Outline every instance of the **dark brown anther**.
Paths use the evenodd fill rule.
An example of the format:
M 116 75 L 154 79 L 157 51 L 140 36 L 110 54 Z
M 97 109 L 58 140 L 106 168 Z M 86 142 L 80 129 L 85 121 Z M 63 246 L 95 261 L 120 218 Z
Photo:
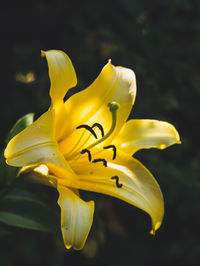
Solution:
M 98 127 L 101 132 L 102 137 L 104 137 L 104 130 L 101 124 L 97 123 L 95 123 L 91 126 L 93 127 L 91 128 Z
M 119 189 L 120 188 L 124 185 L 123 184 L 119 184 L 119 177 L 118 176 L 114 176 L 110 178 L 116 180 L 116 185 Z
M 102 148 L 107 149 L 108 149 L 112 148 L 113 150 L 113 159 L 112 157 L 113 161 L 116 157 L 116 146 L 114 145 L 110 145 Z
M 95 159 L 91 162 L 95 163 L 99 162 L 103 162 L 103 164 L 106 168 L 107 166 L 107 161 L 104 159 Z
M 90 132 L 97 140 L 97 136 L 95 132 L 90 126 L 86 125 L 81 125 L 75 128 L 77 129 L 84 128 L 89 131 L 90 131 Z
M 88 154 L 88 158 L 90 162 L 92 158 L 90 151 L 87 149 L 83 149 L 81 152 L 81 154 L 87 153 Z

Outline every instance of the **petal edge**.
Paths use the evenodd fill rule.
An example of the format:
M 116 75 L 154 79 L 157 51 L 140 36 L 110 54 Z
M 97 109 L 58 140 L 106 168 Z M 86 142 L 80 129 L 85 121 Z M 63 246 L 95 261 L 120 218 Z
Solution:
M 143 210 L 149 214 L 151 218 L 153 231 L 156 231 L 161 225 L 164 213 L 164 202 L 161 190 L 156 180 L 146 167 L 138 161 L 125 153 L 118 151 L 116 159 L 114 161 L 107 161 L 107 168 L 101 162 L 93 164 L 92 162 L 90 168 L 85 161 L 78 161 L 71 166 L 79 177 L 72 185 L 79 189 L 87 190 L 105 194 L 121 199 Z M 104 157 L 102 152 L 101 154 L 101 158 L 106 158 L 106 152 Z
M 155 148 L 164 149 L 174 144 L 181 144 L 180 137 L 178 132 L 172 124 L 165 122 L 156 120 L 144 119 L 134 119 L 126 122 L 116 138 L 114 143 L 116 144 L 119 149 L 125 152 L 130 155 L 134 154 L 137 150 L 144 149 Z
M 70 189 L 60 185 L 57 188 L 59 192 L 60 196 L 59 195 L 58 203 L 61 209 L 61 225 L 62 233 L 65 245 L 68 250 L 72 247 L 77 250 L 79 250 L 83 248 L 89 233 L 93 221 L 94 205 L 94 201 L 86 202 L 82 200 Z
M 50 91 L 50 95 L 52 102 L 52 104 L 54 107 L 59 104 L 62 103 L 64 97 L 68 90 L 73 87 L 76 86 L 77 82 L 76 74 L 74 68 L 70 59 L 67 54 L 66 55 L 63 51 L 55 50 L 51 50 L 47 51 L 41 51 L 41 53 L 42 57 L 46 57 L 48 63 L 49 71 L 49 75 L 51 83 Z

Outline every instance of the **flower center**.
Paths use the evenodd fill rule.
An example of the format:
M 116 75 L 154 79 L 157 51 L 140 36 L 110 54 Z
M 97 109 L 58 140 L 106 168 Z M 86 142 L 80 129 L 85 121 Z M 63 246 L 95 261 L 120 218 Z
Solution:
M 110 129 L 107 134 L 100 139 L 88 146 L 86 149 L 88 149 L 88 150 L 94 147 L 107 139 L 113 132 L 116 126 L 117 118 L 117 111 L 119 108 L 119 104 L 116 102 L 110 102 L 112 103 L 108 103 L 108 107 L 110 108 L 110 112 L 112 113 L 112 124 Z M 95 127 L 93 126 L 97 124 L 98 123 L 96 123 L 92 126 Z M 103 128 L 100 124 L 97 125 L 99 125 Z
M 91 149 L 107 139 L 112 133 L 114 130 L 116 126 L 117 118 L 117 111 L 119 108 L 119 104 L 115 102 L 112 102 L 108 104 L 109 109 L 110 107 L 110 111 L 112 114 L 112 124 L 110 130 L 106 133 L 108 134 L 104 135 L 103 127 L 100 124 L 96 123 L 93 126 L 88 129 L 88 125 L 82 125 L 77 127 L 77 129 L 84 127 L 89 130 L 94 136 L 96 135 L 95 132 L 91 132 L 93 130 L 92 128 L 97 125 L 101 130 L 102 134 L 102 138 L 96 141 L 90 145 L 86 148 L 81 151 L 81 154 L 87 153 L 88 155 L 89 163 L 92 160 L 92 164 L 93 163 L 102 162 L 103 164 L 103 166 L 107 167 L 107 161 L 103 158 L 98 158 L 93 160 L 92 159 L 92 156 L 90 150 Z M 116 157 L 116 147 L 113 145 L 109 145 L 102 148 L 104 149 L 108 149 L 112 148 L 113 150 L 113 161 Z M 117 181 L 118 183 L 118 180 Z
M 101 124 L 96 122 L 91 126 L 90 126 L 86 124 L 80 125 L 76 128 L 77 130 L 81 129 L 85 129 L 85 130 L 90 132 L 91 134 L 87 139 L 82 146 L 83 147 L 76 148 L 78 145 L 83 135 L 81 137 L 74 147 L 71 152 L 65 155 L 64 155 L 66 159 L 71 160 L 75 159 L 75 158 L 81 154 L 83 154 L 87 153 L 90 162 L 92 158 L 90 150 L 104 141 L 112 134 L 116 126 L 117 120 L 117 110 L 118 110 L 120 106 L 117 102 L 113 101 L 113 102 L 108 103 L 108 107 L 112 115 L 112 123 L 110 129 L 107 133 L 108 134 L 104 134 L 104 130 L 102 125 Z M 104 149 L 108 149 L 112 148 L 113 150 L 113 160 L 115 159 L 116 155 L 116 148 L 113 144 L 108 146 L 104 147 Z M 85 147 L 84 146 L 88 141 L 92 134 L 97 140 L 96 141 L 89 145 Z M 94 130 L 95 126 L 96 128 L 97 126 L 100 131 L 102 136 L 99 140 L 96 133 Z M 106 165 L 105 162 L 104 165 Z
M 89 131 L 97 140 L 85 148 L 80 151 L 80 149 L 72 154 L 75 161 L 76 156 L 78 156 L 77 160 L 78 159 L 79 159 L 81 154 L 87 154 L 89 162 L 94 163 L 103 163 L 101 164 L 105 167 L 109 166 L 105 158 L 98 158 L 92 159 L 92 155 L 90 150 L 104 141 L 112 134 L 116 126 L 117 120 L 117 111 L 119 108 L 119 104 L 116 102 L 111 102 L 107 104 L 112 114 L 112 122 L 110 130 L 108 131 L 106 135 L 104 135 L 104 130 L 102 125 L 98 123 L 95 123 L 91 126 L 84 124 L 85 125 L 80 125 L 75 129 L 79 129 L 84 128 L 84 129 Z M 102 148 L 106 150 L 111 149 L 112 149 L 113 153 L 112 161 L 113 159 L 114 161 L 117 155 L 117 150 L 115 145 L 109 145 Z M 115 181 L 115 184 L 117 188 L 122 188 L 123 184 L 119 182 L 119 177 L 117 176 L 113 176 L 109 178 Z M 98 127 L 101 132 L 102 138 L 98 139 L 97 135 L 93 129 L 94 127 Z M 95 153 L 96 156 L 99 153 Z M 88 138 L 86 142 L 85 143 L 90 139 Z M 84 146 L 83 144 L 82 147 Z

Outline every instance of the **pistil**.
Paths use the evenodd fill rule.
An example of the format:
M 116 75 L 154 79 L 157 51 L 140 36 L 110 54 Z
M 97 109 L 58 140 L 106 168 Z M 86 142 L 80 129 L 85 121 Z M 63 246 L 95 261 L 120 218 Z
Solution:
M 117 110 L 119 109 L 120 105 L 118 103 L 113 101 L 113 102 L 108 103 L 108 107 L 110 108 L 110 112 L 112 113 L 112 124 L 110 129 L 105 136 L 104 136 L 100 139 L 96 141 L 87 147 L 86 149 L 90 150 L 92 148 L 104 141 L 112 134 L 116 126 L 117 118 Z
M 87 147 L 85 147 L 80 153 L 80 150 L 72 153 L 71 153 L 69 157 L 69 153 L 64 156 L 70 158 L 74 157 L 73 158 L 79 154 L 83 154 L 87 151 L 89 158 L 89 162 L 91 159 L 91 153 L 89 152 L 90 150 L 91 149 L 104 141 L 112 134 L 116 126 L 117 120 L 117 110 L 118 110 L 120 106 L 117 102 L 114 101 L 107 104 L 112 114 L 112 124 L 110 129 L 105 136 L 104 133 L 103 126 L 98 123 L 93 124 L 92 127 L 91 127 L 87 125 L 81 125 L 76 128 L 77 129 L 84 128 L 89 131 L 90 131 L 93 136 L 95 137 L 96 134 L 92 128 L 97 127 L 100 129 L 102 136 L 103 137 L 99 139 Z M 107 148 L 113 148 L 114 156 L 113 154 L 113 159 L 115 159 L 116 155 L 116 150 L 115 146 L 111 145 L 110 144 Z M 106 146 L 105 148 L 106 149 Z

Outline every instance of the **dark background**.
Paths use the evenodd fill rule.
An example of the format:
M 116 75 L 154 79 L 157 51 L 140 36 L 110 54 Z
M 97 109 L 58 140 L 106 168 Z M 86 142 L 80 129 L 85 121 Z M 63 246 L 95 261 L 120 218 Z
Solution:
M 65 250 L 59 229 L 59 210 L 56 204 L 57 192 L 52 189 L 20 180 L 8 181 L 7 169 L 1 170 L 1 188 L 4 193 L 17 187 L 33 194 L 47 205 L 55 215 L 47 217 L 46 225 L 56 217 L 55 222 L 58 232 L 53 233 L 31 230 L 0 223 L 0 265 L 5 266 L 21 265 L 36 266 L 89 265 L 102 266 L 119 265 L 152 266 L 159 265 L 163 266 L 180 265 L 194 266 L 199 265 L 200 253 L 199 229 L 200 223 L 200 191 L 199 174 L 200 170 L 199 133 L 200 65 L 200 2 L 193 0 L 131 0 L 99 1 L 85 0 L 80 2 L 66 0 L 52 1 L 18 1 L 14 4 L 6 3 L 0 10 L 0 109 L 0 126 L 1 150 L 5 149 L 5 139 L 9 131 L 18 118 L 32 111 L 38 116 L 48 108 L 50 101 L 48 94 L 49 84 L 47 65 L 45 60 L 40 57 L 40 50 L 57 49 L 65 51 L 71 58 L 77 73 L 79 89 L 85 88 L 95 79 L 110 57 L 113 64 L 129 67 L 136 72 L 138 91 L 136 101 L 131 115 L 135 118 L 147 118 L 163 120 L 172 123 L 180 133 L 182 144 L 174 146 L 162 151 L 153 149 L 140 151 L 135 155 L 154 175 L 158 181 L 164 194 L 166 211 L 162 227 L 154 237 L 149 234 L 150 222 L 148 215 L 130 205 L 116 199 L 91 193 L 83 193 L 83 197 L 96 199 L 96 211 L 91 232 L 84 251 Z M 37 209 L 31 212 L 34 220 L 43 217 Z M 0 208 L 6 207 L 0 197 Z

